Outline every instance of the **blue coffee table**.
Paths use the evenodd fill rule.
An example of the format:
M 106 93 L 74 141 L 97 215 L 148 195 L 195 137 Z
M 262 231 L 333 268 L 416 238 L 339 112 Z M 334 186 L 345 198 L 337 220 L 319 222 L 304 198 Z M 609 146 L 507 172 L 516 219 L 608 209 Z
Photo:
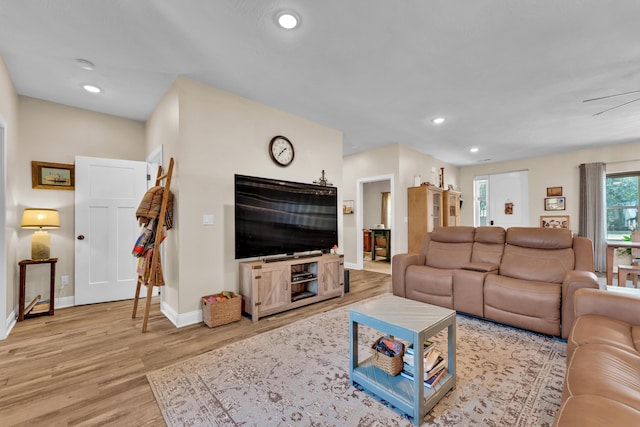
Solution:
M 353 306 L 350 311 L 350 380 L 352 384 L 358 384 L 366 391 L 374 394 L 387 401 L 403 412 L 411 416 L 415 425 L 420 425 L 424 417 L 447 392 L 455 387 L 456 379 L 456 311 L 391 295 L 385 296 Z M 448 329 L 447 343 L 448 353 L 448 373 L 432 388 L 425 387 L 422 381 L 415 382 L 400 375 L 394 376 L 389 374 L 373 365 L 370 358 L 360 361 L 358 355 L 358 325 L 364 325 L 407 342 L 413 343 L 414 349 L 422 349 L 422 343 L 444 329 Z M 414 357 L 414 372 L 423 372 L 423 357 Z

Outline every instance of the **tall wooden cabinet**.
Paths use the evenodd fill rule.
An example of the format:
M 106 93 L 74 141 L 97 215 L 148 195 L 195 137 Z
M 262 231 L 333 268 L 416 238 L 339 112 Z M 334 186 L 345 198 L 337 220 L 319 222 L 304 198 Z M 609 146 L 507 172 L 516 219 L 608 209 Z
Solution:
M 461 193 L 456 191 L 450 190 L 445 190 L 443 193 L 443 226 L 460 226 L 460 199 Z
M 261 317 L 310 304 L 316 302 L 344 295 L 344 260 L 343 255 L 327 254 L 304 258 L 296 258 L 270 262 L 259 261 L 243 262 L 239 263 L 240 283 L 240 292 L 244 299 L 244 311 L 249 314 L 254 322 Z
M 442 211 L 443 197 L 443 189 L 432 186 L 408 187 L 408 246 L 409 252 L 416 253 L 420 251 L 426 233 L 432 231 L 435 227 L 439 227 L 443 225 Z

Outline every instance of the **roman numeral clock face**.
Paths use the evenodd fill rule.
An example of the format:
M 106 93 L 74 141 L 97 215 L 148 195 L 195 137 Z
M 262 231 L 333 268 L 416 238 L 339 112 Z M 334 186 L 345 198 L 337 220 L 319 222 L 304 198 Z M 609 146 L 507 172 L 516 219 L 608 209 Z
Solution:
M 287 166 L 291 164 L 294 158 L 294 149 L 293 145 L 290 140 L 283 136 L 276 136 L 270 141 L 269 150 L 270 156 L 275 163 L 280 166 Z

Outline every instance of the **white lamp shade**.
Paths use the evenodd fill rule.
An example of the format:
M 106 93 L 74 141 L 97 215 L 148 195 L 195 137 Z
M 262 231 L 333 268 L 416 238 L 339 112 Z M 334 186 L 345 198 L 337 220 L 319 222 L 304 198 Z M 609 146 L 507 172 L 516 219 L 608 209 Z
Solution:
M 57 210 L 53 209 L 48 209 L 28 208 L 24 210 L 22 219 L 21 228 L 30 229 L 46 229 L 59 228 L 60 226 L 59 214 Z

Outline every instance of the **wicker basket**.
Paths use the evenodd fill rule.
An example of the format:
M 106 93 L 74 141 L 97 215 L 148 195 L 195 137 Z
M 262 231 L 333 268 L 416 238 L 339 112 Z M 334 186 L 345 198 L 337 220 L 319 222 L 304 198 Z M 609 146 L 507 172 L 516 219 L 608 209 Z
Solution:
M 371 347 L 372 356 L 371 358 L 373 365 L 379 368 L 389 374 L 395 376 L 401 372 L 403 368 L 403 359 L 405 347 L 402 343 L 402 351 L 398 354 L 392 357 L 385 354 L 376 350 L 375 348 L 380 341 L 384 339 L 384 337 L 380 337 Z
M 226 300 L 210 302 L 206 299 L 212 296 L 220 296 L 221 294 L 210 295 L 202 297 L 202 309 L 203 319 L 206 325 L 210 327 L 214 327 L 238 321 L 241 319 L 241 309 L 242 299 L 241 295 L 231 292 L 232 298 Z

